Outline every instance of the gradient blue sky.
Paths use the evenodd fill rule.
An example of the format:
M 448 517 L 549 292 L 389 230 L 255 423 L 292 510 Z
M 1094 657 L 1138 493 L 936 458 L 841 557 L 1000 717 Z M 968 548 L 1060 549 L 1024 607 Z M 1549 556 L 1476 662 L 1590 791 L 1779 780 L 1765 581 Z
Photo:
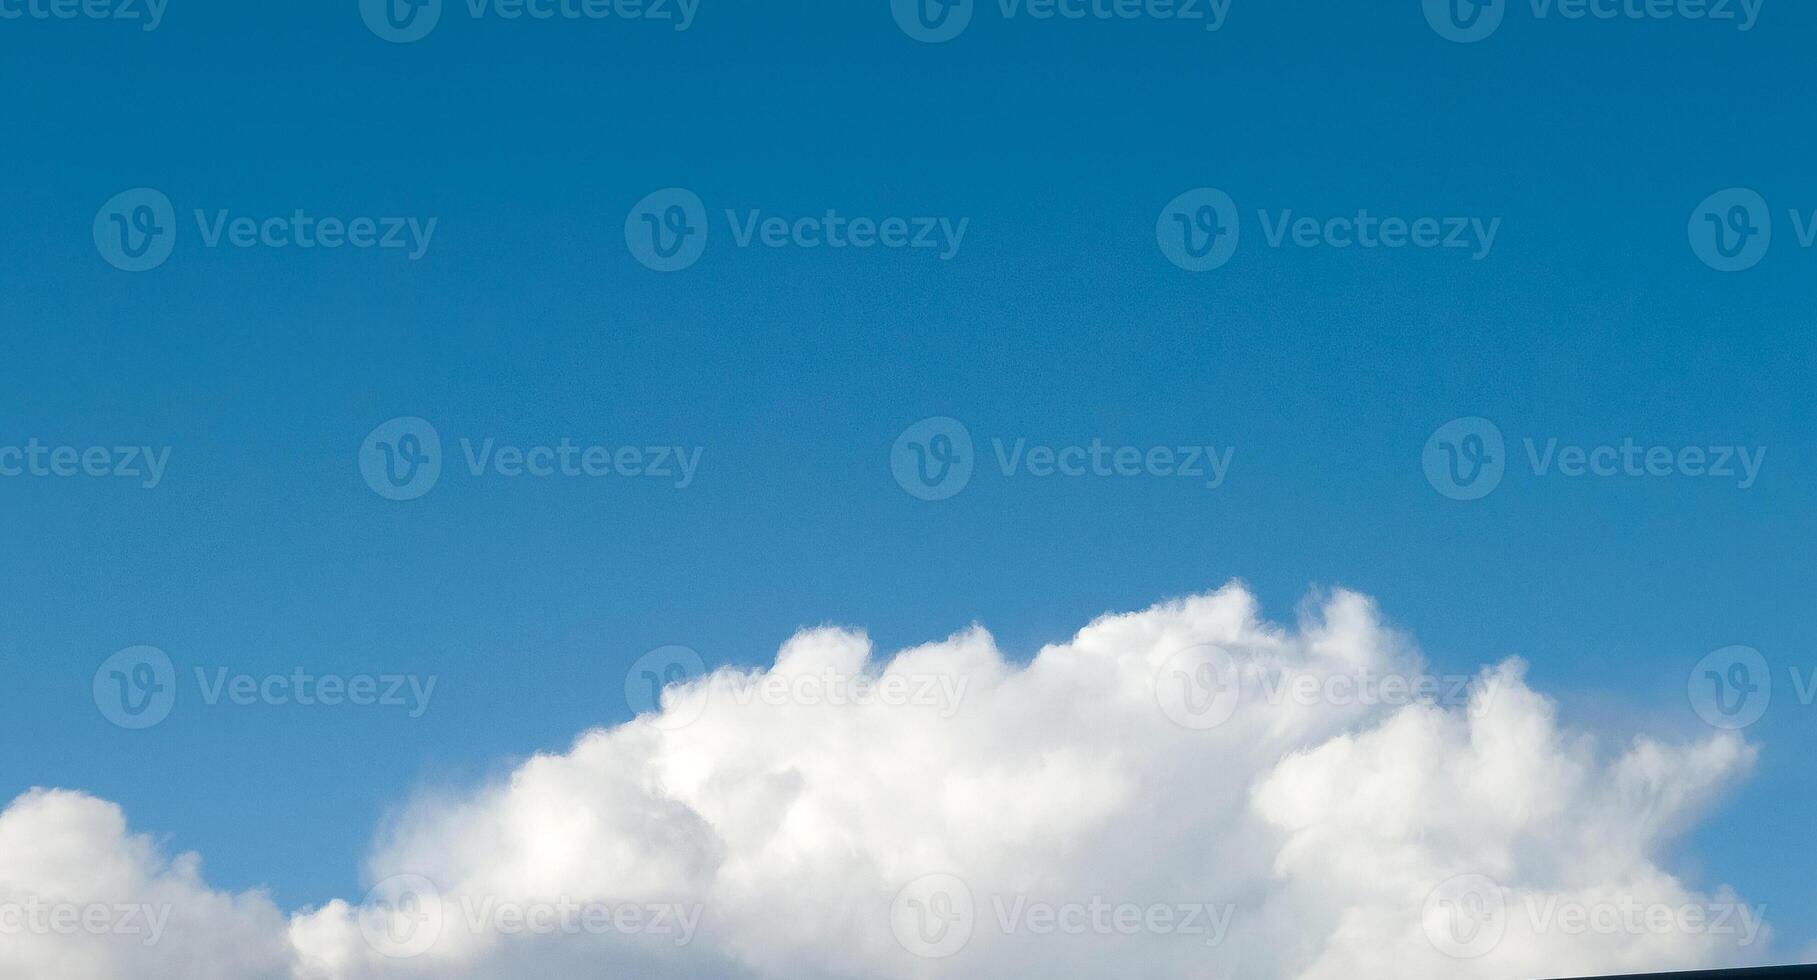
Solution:
M 360 893 L 358 865 L 374 827 L 416 787 L 471 783 L 591 726 L 625 719 L 624 669 L 646 649 L 684 643 L 714 662 L 762 663 L 800 625 L 861 624 L 887 649 L 983 622 L 1020 657 L 1104 612 L 1245 578 L 1275 618 L 1290 618 L 1309 587 L 1344 585 L 1373 595 L 1443 671 L 1522 654 L 1572 722 L 1615 730 L 1694 735 L 1685 676 L 1707 651 L 1747 643 L 1779 668 L 1816 669 L 1813 455 L 1817 251 L 1799 247 L 1785 211 L 1817 209 L 1808 55 L 1817 9 L 1769 0 L 1757 26 L 1536 19 L 1523 2 L 1487 42 L 1453 45 L 1430 30 L 1417 3 L 1236 2 L 1222 32 L 1164 21 L 1006 21 L 990 3 L 956 41 L 921 45 L 898 31 L 885 0 L 791 5 L 704 2 L 694 25 L 473 21 L 457 3 L 427 40 L 394 46 L 367 32 L 352 1 L 293 5 L 174 0 L 157 32 L 97 22 L 0 21 L 5 151 L 0 157 L 0 443 L 172 445 L 165 484 L 149 492 L 119 481 L 0 479 L 1 800 L 36 784 L 80 788 L 123 804 L 135 825 L 202 854 L 217 887 L 268 886 L 285 907 Z M 1749 738 L 1765 747 L 1757 774 L 1691 838 L 1674 870 L 1765 904 L 1790 948 L 1817 939 L 1809 754 L 1817 721 L 1784 690 Z M 430 712 L 184 709 L 148 733 L 115 729 L 89 700 L 94 668 L 114 650 L 143 642 L 190 667 L 439 674 Z M 354 455 L 369 429 L 401 414 L 429 418 L 445 438 L 702 445 L 696 484 L 449 478 L 421 501 L 383 501 L 362 483 Z M 886 456 L 905 426 L 935 414 L 960 418 L 979 439 L 1235 446 L 1229 482 L 1005 479 L 985 472 L 954 500 L 925 504 L 894 484 Z M 1494 254 L 1480 262 L 1455 252 L 1268 249 L 1253 222 L 1229 265 L 1197 276 L 1173 267 L 1155 245 L 1155 215 L 1176 193 L 1221 187 L 1245 210 L 1501 217 Z M 1460 504 L 1427 485 L 1419 455 L 1434 428 L 1467 414 L 1493 418 L 1511 440 L 1769 447 L 1756 488 L 1698 479 L 1575 480 L 1515 470 L 1487 500 Z M 960 255 L 731 248 L 721 210 L 969 217 Z M 199 247 L 193 208 L 249 214 L 418 215 L 440 221 L 428 255 Z M 137 185 L 168 193 L 187 236 L 164 267 L 133 276 L 100 260 L 89 227 L 103 201 Z M 719 234 L 694 268 L 662 276 L 634 262 L 622 231 L 631 204 L 670 185 L 700 193 Z M 1778 212 L 1774 250 L 1745 274 L 1712 272 L 1689 249 L 1686 217 L 1712 191 L 1758 189 Z

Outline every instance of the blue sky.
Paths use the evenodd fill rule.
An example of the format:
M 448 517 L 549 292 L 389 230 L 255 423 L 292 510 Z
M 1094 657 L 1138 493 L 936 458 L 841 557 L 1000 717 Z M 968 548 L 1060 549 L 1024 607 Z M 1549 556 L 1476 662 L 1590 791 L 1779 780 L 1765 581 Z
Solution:
M 1234 3 L 1221 30 L 1168 20 L 1037 20 L 981 4 L 963 34 L 937 45 L 906 37 L 883 1 L 776 6 L 704 1 L 687 31 L 640 21 L 507 21 L 452 2 L 430 36 L 398 45 L 373 36 L 353 3 L 282 5 L 173 0 L 154 32 L 126 22 L 0 20 L 7 150 L 0 158 L 0 445 L 170 446 L 163 481 L 0 477 L 2 798 L 39 784 L 80 788 L 115 801 L 231 889 L 266 885 L 287 908 L 360 891 L 358 863 L 375 826 L 417 786 L 472 783 L 588 727 L 625 720 L 624 672 L 646 650 L 681 643 L 713 663 L 764 663 L 798 626 L 855 623 L 886 649 L 941 637 L 977 621 L 1023 657 L 1101 613 L 1245 579 L 1280 620 L 1315 586 L 1367 593 L 1447 671 L 1521 654 L 1571 722 L 1679 737 L 1703 731 L 1685 696 L 1692 665 L 1718 647 L 1750 645 L 1778 672 L 1817 669 L 1812 449 L 1817 249 L 1802 247 L 1790 212 L 1817 210 L 1806 54 L 1817 10 L 1768 0 L 1751 31 L 1709 21 L 1573 20 L 1517 3 L 1486 41 L 1443 39 L 1415 4 Z M 1690 837 L 1674 870 L 1765 904 L 1791 946 L 1817 939 L 1808 759 L 1817 717 L 1784 686 L 1749 738 L 1764 747 L 1757 773 Z M 100 661 L 136 643 L 166 650 L 179 668 L 438 675 L 426 714 L 266 706 L 183 711 L 143 733 L 108 724 L 89 694 Z M 460 466 L 460 438 L 500 443 L 700 447 L 694 480 L 473 478 Z M 944 218 L 967 229 L 950 259 L 933 250 L 739 247 L 724 213 Z M 1526 460 L 1526 439 L 1580 446 L 1767 447 L 1758 480 L 1540 476 Z M 1228 479 L 1005 477 L 991 440 L 1058 446 L 1229 446 Z M 434 218 L 426 250 L 207 247 L 193 212 L 262 217 Z M 1500 220 L 1491 251 L 1269 246 L 1269 221 L 1372 215 Z M 1757 191 L 1773 210 L 1773 246 L 1752 269 L 1724 274 L 1699 261 L 1686 230 L 1698 202 L 1735 186 Z M 428 419 L 445 443 L 446 472 L 420 500 L 384 500 L 360 476 L 361 440 L 397 416 Z M 927 417 L 957 418 L 975 440 L 979 471 L 951 500 L 920 501 L 891 477 L 897 435 Z M 1483 500 L 1450 500 L 1426 480 L 1421 451 L 1441 424 L 1480 415 L 1506 436 L 1508 474 Z M 180 231 L 170 260 L 143 274 L 116 270 L 96 252 L 96 209 L 138 186 L 167 195 Z M 1157 213 L 1200 186 L 1224 190 L 1238 209 L 1242 244 L 1222 267 L 1194 274 L 1171 264 L 1156 238 Z M 626 213 L 663 188 L 687 188 L 704 202 L 708 244 L 689 268 L 655 273 L 626 248 Z

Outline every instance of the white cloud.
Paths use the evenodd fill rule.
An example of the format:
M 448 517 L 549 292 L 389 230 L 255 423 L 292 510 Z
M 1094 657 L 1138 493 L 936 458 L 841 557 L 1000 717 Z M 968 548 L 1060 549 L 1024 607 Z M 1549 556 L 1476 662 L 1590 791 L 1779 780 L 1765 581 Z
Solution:
M 261 896 L 226 896 L 202 886 L 189 857 L 165 865 L 110 805 L 72 794 L 28 794 L 0 816 L 0 890 L 115 903 L 150 894 L 172 904 L 171 934 L 150 951 L 84 937 L 0 938 L 0 965 L 31 975 L 122 978 L 291 975 L 296 980 L 597 975 L 604 966 L 635 976 L 914 977 L 951 974 L 1077 976 L 1492 977 L 1692 968 L 1762 961 L 1770 942 L 1686 919 L 1706 906 L 1739 933 L 1752 914 L 1729 892 L 1700 893 L 1658 866 L 1663 847 L 1751 765 L 1754 751 L 1731 733 L 1677 746 L 1637 738 L 1616 750 L 1559 726 L 1550 702 L 1526 687 L 1518 660 L 1425 687 L 1414 645 L 1385 627 L 1368 599 L 1341 591 L 1309 606 L 1294 629 L 1264 623 L 1247 591 L 1232 588 L 1100 620 L 1024 665 L 1008 664 L 980 628 L 876 662 L 862 634 L 822 628 L 793 637 L 762 676 L 727 670 L 668 691 L 662 712 L 582 735 L 567 752 L 531 758 L 499 786 L 416 803 L 368 859 L 380 898 L 364 908 L 338 902 L 283 919 Z M 50 809 L 81 817 L 55 848 L 34 841 Z M 896 679 L 880 690 L 850 683 L 859 677 Z M 404 894 L 428 881 L 441 901 Z M 1213 698 L 1220 678 L 1241 694 Z M 1405 704 L 1416 689 L 1439 704 Z
M 0 978 L 73 980 L 275 980 L 286 976 L 293 954 L 284 938 L 285 916 L 262 894 L 231 895 L 211 890 L 201 880 L 198 858 L 191 854 L 164 861 L 151 839 L 127 834 L 124 816 L 117 806 L 78 793 L 34 790 L 13 801 L 0 815 Z

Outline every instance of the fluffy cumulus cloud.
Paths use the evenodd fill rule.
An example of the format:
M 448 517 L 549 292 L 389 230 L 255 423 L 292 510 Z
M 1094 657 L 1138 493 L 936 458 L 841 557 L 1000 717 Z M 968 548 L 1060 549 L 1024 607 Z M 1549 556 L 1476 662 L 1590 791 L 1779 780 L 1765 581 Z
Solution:
M 1726 890 L 1701 890 L 1662 868 L 1661 852 L 1752 764 L 1753 750 L 1732 733 L 1683 744 L 1565 730 L 1514 660 L 1462 677 L 1431 677 L 1410 640 L 1386 628 L 1370 600 L 1344 591 L 1310 601 L 1293 628 L 1265 622 L 1247 590 L 1237 587 L 1104 618 L 1022 664 L 1008 662 L 981 628 L 879 659 L 862 633 L 820 628 L 790 638 L 767 671 L 724 670 L 668 686 L 659 709 L 524 763 L 497 786 L 420 798 L 372 849 L 369 895 L 283 915 L 261 894 L 223 895 L 203 883 L 193 855 L 166 861 L 151 841 L 130 834 L 117 807 L 75 793 L 30 792 L 0 814 L 0 908 L 0 977 L 335 980 L 552 976 L 798 977 L 1071 976 L 1398 978 L 1519 977 L 1752 964 L 1766 958 L 1771 938 L 1756 909 Z M 92 913 L 97 906 L 167 910 L 159 936 L 23 922 L 27 902 Z
M 201 879 L 193 854 L 165 861 L 152 839 L 129 834 L 119 807 L 79 793 L 32 791 L 12 802 L 0 815 L 0 978 L 7 980 L 255 980 L 286 977 L 295 955 L 285 937 L 286 916 L 261 894 L 231 895 L 211 890 Z

